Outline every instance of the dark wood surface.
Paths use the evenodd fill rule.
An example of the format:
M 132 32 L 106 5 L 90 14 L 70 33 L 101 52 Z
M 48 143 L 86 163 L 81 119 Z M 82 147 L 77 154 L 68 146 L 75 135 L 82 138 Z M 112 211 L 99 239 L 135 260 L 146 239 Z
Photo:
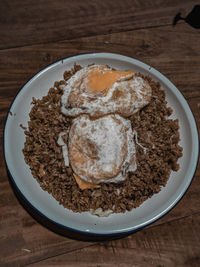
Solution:
M 154 67 L 164 74 L 176 85 L 186 98 L 194 114 L 198 127 L 200 127 L 200 29 L 195 29 L 181 20 L 175 27 L 171 26 L 173 19 L 177 12 L 182 12 L 183 17 L 187 15 L 198 1 L 159 0 L 149 1 L 126 0 L 122 1 L 94 0 L 76 1 L 72 0 L 60 1 L 48 0 L 28 1 L 12 0 L 1 0 L 0 5 L 0 137 L 3 141 L 3 130 L 5 118 L 13 98 L 27 80 L 42 68 L 58 59 L 79 53 L 90 52 L 111 52 L 123 54 L 140 60 Z M 27 211 L 25 203 L 17 198 L 9 182 L 3 158 L 3 147 L 1 144 L 0 152 L 0 266 L 117 266 L 200 266 L 200 168 L 198 167 L 192 183 L 186 194 L 176 207 L 160 220 L 144 229 L 125 237 L 115 240 L 94 240 L 90 241 L 68 233 L 63 236 L 54 232 L 56 229 L 44 227 L 45 222 L 39 223 Z

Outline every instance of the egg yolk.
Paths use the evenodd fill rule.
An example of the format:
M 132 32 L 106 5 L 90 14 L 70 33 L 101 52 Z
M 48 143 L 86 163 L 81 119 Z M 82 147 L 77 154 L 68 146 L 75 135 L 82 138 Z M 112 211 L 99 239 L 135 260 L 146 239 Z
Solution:
M 94 70 L 89 73 L 88 78 L 89 81 L 87 85 L 89 86 L 94 93 L 98 93 L 103 92 L 107 89 L 112 87 L 114 83 L 118 81 L 120 78 L 127 77 L 128 80 L 134 76 L 134 72 L 132 70 L 126 71 L 107 70 L 102 72 L 100 72 L 96 67 Z
M 78 176 L 78 175 L 74 173 L 73 175 L 78 185 L 81 190 L 90 189 L 97 188 L 101 187 L 99 185 L 93 184 L 89 182 L 85 181 Z

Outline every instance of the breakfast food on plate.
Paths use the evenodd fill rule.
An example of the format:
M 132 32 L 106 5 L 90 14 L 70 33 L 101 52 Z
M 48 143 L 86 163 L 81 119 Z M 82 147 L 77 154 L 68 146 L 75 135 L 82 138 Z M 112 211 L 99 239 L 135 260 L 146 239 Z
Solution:
M 94 65 L 82 68 L 76 64 L 73 69 L 64 73 L 64 80 L 55 83 L 54 87 L 49 90 L 48 95 L 39 100 L 33 99 L 28 128 L 25 132 L 26 138 L 23 151 L 25 160 L 30 167 L 32 173 L 39 183 L 43 190 L 47 191 L 65 207 L 76 212 L 90 211 L 94 215 L 106 216 L 113 212 L 117 213 L 136 208 L 147 199 L 162 189 L 166 184 L 171 172 L 179 170 L 178 158 L 182 156 L 182 149 L 179 145 L 179 131 L 178 120 L 173 120 L 168 117 L 172 114 L 172 109 L 168 107 L 165 98 L 165 94 L 159 83 L 155 82 L 149 77 L 136 73 L 131 70 L 126 71 L 116 70 L 104 65 Z
M 124 71 L 114 70 L 107 66 L 101 65 L 94 65 L 83 68 L 74 74 L 63 88 L 64 92 L 61 99 L 62 103 L 62 112 L 69 116 L 76 116 L 82 114 L 88 114 L 92 117 L 97 117 L 113 113 L 117 113 L 124 117 L 128 117 L 138 111 L 150 102 L 151 98 L 151 88 L 148 82 L 141 77 L 136 76 L 133 71 Z
M 134 141 L 134 137 L 130 122 L 122 118 L 118 115 L 108 115 L 97 119 L 91 120 L 88 115 L 82 115 L 74 119 L 70 128 L 68 145 L 69 153 L 69 161 L 74 172 L 77 175 L 83 180 L 94 184 L 98 184 L 102 182 L 110 183 L 111 182 L 116 182 L 125 180 L 128 171 L 136 171 L 136 153 Z

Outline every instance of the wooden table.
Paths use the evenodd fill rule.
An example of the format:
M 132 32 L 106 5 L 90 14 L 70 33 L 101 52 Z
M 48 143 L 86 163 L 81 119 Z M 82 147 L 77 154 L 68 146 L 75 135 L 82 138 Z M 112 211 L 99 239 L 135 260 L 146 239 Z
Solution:
M 59 1 L 49 0 L 28 1 L 16 0 L 1 0 L 0 8 L 0 131 L 1 140 L 3 135 L 4 121 L 10 105 L 14 97 L 26 81 L 42 68 L 58 59 L 79 53 L 92 52 L 111 52 L 123 54 L 140 60 L 154 67 L 164 74 L 176 85 L 186 98 L 194 114 L 198 127 L 200 124 L 200 29 L 196 29 L 181 20 L 175 27 L 171 26 L 173 19 L 177 12 L 182 12 L 182 16 L 186 16 L 199 1 L 165 0 L 148 1 L 126 0 L 121 1 L 97 0 L 63 0 Z M 43 226 L 30 216 L 17 199 L 9 183 L 3 158 L 3 150 L 1 145 L 0 154 L 0 266 L 112 266 L 200 266 L 200 168 L 198 168 L 190 188 L 176 207 L 160 220 L 142 230 L 117 240 L 92 241 L 76 236 L 65 237 L 57 234 Z

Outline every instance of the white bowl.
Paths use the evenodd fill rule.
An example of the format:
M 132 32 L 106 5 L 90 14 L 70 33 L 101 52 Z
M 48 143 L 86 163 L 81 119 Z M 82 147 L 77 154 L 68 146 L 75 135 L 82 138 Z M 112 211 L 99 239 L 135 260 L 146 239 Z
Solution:
M 135 59 L 116 54 L 106 53 L 92 53 L 78 55 L 66 58 L 49 65 L 38 73 L 26 83 L 16 96 L 10 108 L 13 115 L 8 114 L 4 131 L 4 150 L 5 158 L 9 174 L 14 185 L 26 201 L 38 212 L 51 221 L 62 227 L 72 230 L 87 234 L 98 235 L 111 235 L 127 233 L 137 230 L 159 219 L 175 206 L 175 205 L 182 197 L 191 183 L 197 165 L 199 144 L 196 124 L 192 113 L 185 99 L 176 87 L 163 75 L 153 68 Z M 92 63 L 99 64 L 107 64 L 118 69 L 132 69 L 136 72 L 140 72 L 146 75 L 150 75 L 155 81 L 159 81 L 166 94 L 168 103 L 174 110 L 172 117 L 179 119 L 181 140 L 180 144 L 183 148 L 183 157 L 179 159 L 180 169 L 178 172 L 172 172 L 169 180 L 166 186 L 157 194 L 147 200 L 139 207 L 123 214 L 113 214 L 108 217 L 100 217 L 94 216 L 87 212 L 79 213 L 75 213 L 63 207 L 49 194 L 41 189 L 39 185 L 32 175 L 28 165 L 26 165 L 22 151 L 25 140 L 25 135 L 19 124 L 26 126 L 29 119 L 29 113 L 32 106 L 30 105 L 32 97 L 39 98 L 47 94 L 49 88 L 53 86 L 54 82 L 62 79 L 64 71 L 73 67 L 75 63 L 85 66 Z

